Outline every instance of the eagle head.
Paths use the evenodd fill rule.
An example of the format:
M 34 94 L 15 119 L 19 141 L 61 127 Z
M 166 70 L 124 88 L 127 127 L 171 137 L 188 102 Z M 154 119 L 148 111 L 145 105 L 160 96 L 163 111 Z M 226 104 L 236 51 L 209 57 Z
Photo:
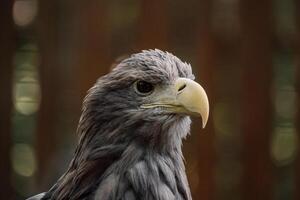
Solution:
M 147 50 L 133 55 L 119 63 L 110 73 L 101 77 L 89 91 L 84 101 L 82 114 L 79 122 L 78 131 L 80 136 L 74 157 L 67 171 L 45 195 L 42 199 L 99 199 L 103 200 L 114 199 L 191 199 L 182 160 L 181 143 L 182 139 L 189 133 L 191 121 L 189 115 L 202 116 L 202 127 L 206 125 L 209 112 L 208 98 L 203 88 L 195 82 L 190 65 L 182 61 L 170 53 L 157 50 Z
M 189 115 L 202 116 L 202 126 L 205 127 L 208 119 L 209 109 L 208 98 L 203 88 L 195 81 L 190 64 L 183 62 L 178 58 L 170 53 L 155 49 L 156 50 L 145 50 L 140 53 L 135 54 L 119 63 L 110 73 L 98 79 L 96 83 L 89 91 L 84 101 L 83 112 L 79 125 L 80 133 L 89 134 L 89 129 L 94 134 L 104 129 L 107 133 L 104 138 L 113 142 L 119 143 L 123 140 L 130 140 L 137 139 L 145 142 L 146 145 L 155 145 L 160 144 L 163 146 L 179 140 L 189 132 L 190 126 L 190 120 Z

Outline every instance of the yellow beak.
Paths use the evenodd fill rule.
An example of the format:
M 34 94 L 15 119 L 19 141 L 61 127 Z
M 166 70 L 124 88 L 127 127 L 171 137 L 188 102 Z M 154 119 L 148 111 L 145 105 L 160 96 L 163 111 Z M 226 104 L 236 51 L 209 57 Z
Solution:
M 205 91 L 200 84 L 192 80 L 185 78 L 178 78 L 175 82 L 175 84 L 166 90 L 161 93 L 163 94 L 158 95 L 158 99 L 156 99 L 155 103 L 144 104 L 140 107 L 145 108 L 149 108 L 162 107 L 166 110 L 172 113 L 180 113 L 192 115 L 201 116 L 202 118 L 202 127 L 204 128 L 207 124 L 209 113 L 209 105 L 208 98 Z
M 176 80 L 175 86 L 178 92 L 177 96 L 177 100 L 179 104 L 187 110 L 189 114 L 200 115 L 202 118 L 202 127 L 204 128 L 206 125 L 208 120 L 209 112 L 209 104 L 207 95 L 205 91 L 201 85 L 194 81 L 189 79 L 184 78 L 180 78 Z

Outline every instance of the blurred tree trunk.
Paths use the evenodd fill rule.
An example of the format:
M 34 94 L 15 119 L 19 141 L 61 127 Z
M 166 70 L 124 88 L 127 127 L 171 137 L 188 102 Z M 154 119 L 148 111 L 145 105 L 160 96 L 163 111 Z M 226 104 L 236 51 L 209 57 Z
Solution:
M 272 104 L 270 97 L 272 76 L 272 49 L 271 45 L 272 35 L 272 2 L 269 0 L 256 1 L 250 0 L 240 0 L 241 32 L 241 66 L 243 67 L 242 84 L 242 120 L 241 125 L 243 137 L 243 150 L 241 155 L 243 163 L 242 190 L 242 199 L 249 200 L 267 200 L 272 199 L 273 178 L 272 173 L 273 168 L 270 157 L 270 140 L 271 132 L 272 112 L 271 108 Z
M 158 48 L 162 50 L 166 50 L 168 42 L 168 21 L 167 19 L 168 13 L 167 0 L 142 0 L 140 4 L 141 4 L 139 20 L 138 25 L 137 36 L 138 40 L 137 42 L 137 46 L 139 50 L 144 49 L 151 49 Z
M 41 61 L 39 68 L 39 73 L 40 77 L 42 98 L 38 115 L 38 122 L 35 140 L 36 152 L 38 168 L 36 177 L 37 179 L 38 189 L 47 189 L 49 180 L 50 171 L 55 166 L 54 164 L 55 154 L 58 149 L 59 130 L 57 125 L 61 114 L 61 104 L 60 99 L 61 89 L 63 85 L 62 74 L 62 67 L 59 62 L 60 45 L 59 42 L 59 4 L 57 0 L 50 1 L 39 1 L 39 15 L 37 19 L 37 31 Z
M 215 37 L 211 27 L 212 1 L 208 0 L 201 0 L 198 5 L 198 20 L 197 51 L 197 64 L 199 68 L 195 70 L 198 71 L 200 83 L 205 89 L 207 93 L 209 99 L 210 105 L 210 117 L 206 128 L 202 129 L 201 123 L 194 123 L 195 132 L 197 133 L 197 144 L 198 174 L 198 179 L 199 183 L 193 195 L 193 198 L 201 200 L 202 199 L 210 200 L 215 199 L 215 163 L 215 151 L 214 144 L 215 132 L 214 130 L 212 114 L 215 96 L 214 86 L 214 82 L 213 77 L 215 77 L 216 57 L 215 45 L 216 45 Z
M 297 68 L 296 81 L 296 85 L 297 99 L 296 97 L 297 103 L 297 112 L 296 119 L 295 123 L 298 135 L 298 149 L 297 156 L 294 168 L 295 168 L 295 184 L 294 188 L 295 194 L 294 193 L 295 198 L 293 199 L 298 200 L 300 199 L 300 189 L 299 191 L 300 185 L 300 150 L 299 146 L 300 142 L 300 46 L 299 42 L 300 38 L 299 32 L 298 31 L 297 54 Z
M 79 1 L 76 5 L 73 11 L 73 22 L 72 33 L 69 33 L 73 39 L 72 43 L 73 49 L 71 50 L 73 55 L 72 57 L 73 61 L 72 68 L 75 72 L 73 78 L 73 85 L 80 91 L 79 97 L 81 97 L 75 101 L 79 100 L 79 105 L 81 105 L 83 98 L 86 94 L 87 90 L 95 83 L 98 78 L 108 72 L 109 72 L 111 61 L 110 57 L 111 53 L 110 45 L 111 41 L 110 33 L 111 29 L 108 17 L 108 2 L 104 1 Z M 72 0 L 68 4 L 74 4 Z
M 12 9 L 13 1 L 2 1 L 0 8 L 0 25 L 1 23 L 0 40 L 1 45 L 0 52 L 0 90 L 1 94 L 0 99 L 0 108 L 1 112 L 0 119 L 0 155 L 1 159 L 0 170 L 0 175 L 1 179 L 0 184 L 0 199 L 14 199 L 14 194 L 12 186 L 11 175 L 12 174 L 11 167 L 10 151 L 11 149 L 11 126 L 12 94 L 13 72 L 13 58 L 15 47 L 15 34 L 11 11 Z
M 49 188 L 48 184 L 53 178 L 49 172 L 55 168 L 54 162 L 63 157 L 57 154 L 61 151 L 61 144 L 67 143 L 64 138 L 69 137 L 66 132 L 74 130 L 73 139 L 76 135 L 75 132 L 79 117 L 82 101 L 87 91 L 95 82 L 97 78 L 109 71 L 109 57 L 110 53 L 109 46 L 110 39 L 108 22 L 106 14 L 106 4 L 100 1 L 91 2 L 79 1 L 75 5 L 73 1 L 66 1 L 62 2 L 56 0 L 52 1 L 44 1 L 40 2 L 40 15 L 38 18 L 38 32 L 41 57 L 40 74 L 42 94 L 41 108 L 39 114 L 37 135 L 36 136 L 36 148 L 38 163 L 38 170 L 37 177 L 40 189 Z M 65 116 L 72 120 L 62 121 Z M 64 126 L 75 126 L 72 128 L 68 128 Z M 61 169 L 55 169 L 56 173 Z M 65 164 L 63 162 L 55 164 Z
M 297 32 L 295 40 L 296 40 L 295 50 L 296 70 L 296 89 L 297 97 L 296 95 L 297 109 L 296 119 L 295 123 L 298 135 L 298 149 L 297 156 L 295 164 L 295 181 L 294 192 L 295 190 L 294 198 L 295 200 L 299 200 L 300 198 L 300 189 L 299 191 L 300 185 L 300 146 L 299 148 L 300 140 L 300 2 L 297 0 L 295 0 L 296 10 L 295 14 L 296 20 Z
M 241 148 L 240 119 L 240 98 L 241 66 L 238 58 L 240 54 L 240 27 L 239 20 L 240 18 L 238 9 L 239 5 L 239 1 L 214 1 L 211 16 L 211 21 L 213 28 L 215 47 L 215 56 L 214 60 L 215 69 L 213 73 L 214 79 L 212 83 L 215 89 L 214 96 L 214 104 L 211 112 L 215 130 L 214 145 L 216 150 L 215 167 L 215 199 L 225 200 L 229 199 L 232 200 L 241 199 L 240 189 L 239 185 L 240 181 L 241 162 L 240 157 Z

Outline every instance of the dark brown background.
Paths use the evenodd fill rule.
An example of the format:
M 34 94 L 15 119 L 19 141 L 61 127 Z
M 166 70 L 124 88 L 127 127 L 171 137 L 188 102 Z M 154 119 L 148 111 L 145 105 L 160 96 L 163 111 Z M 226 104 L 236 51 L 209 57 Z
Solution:
M 115 59 L 145 49 L 158 48 L 172 52 L 183 60 L 191 63 L 197 79 L 207 91 L 211 106 L 210 120 L 206 129 L 201 131 L 199 119 L 194 119 L 192 134 L 184 144 L 187 172 L 194 200 L 278 200 L 300 200 L 300 156 L 299 152 L 300 114 L 299 104 L 300 84 L 299 46 L 300 32 L 300 4 L 295 0 L 191 0 L 187 1 L 173 0 L 42 0 L 2 0 L 0 4 L 0 110 L 0 199 L 22 199 L 38 192 L 44 191 L 51 186 L 66 168 L 74 150 L 76 142 L 76 128 L 80 113 L 81 102 L 87 90 L 98 77 L 108 72 Z

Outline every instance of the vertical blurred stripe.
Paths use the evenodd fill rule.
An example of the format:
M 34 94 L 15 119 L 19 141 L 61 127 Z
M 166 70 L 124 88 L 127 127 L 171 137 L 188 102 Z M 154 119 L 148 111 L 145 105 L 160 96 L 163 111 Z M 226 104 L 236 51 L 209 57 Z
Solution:
M 168 18 L 168 6 L 166 0 L 142 0 L 140 3 L 140 12 L 138 22 L 137 32 L 136 36 L 137 40 L 137 47 L 139 51 L 142 49 L 150 49 L 158 48 L 162 50 L 167 50 L 168 44 L 168 31 L 169 27 Z
M 11 133 L 12 128 L 11 126 L 12 92 L 13 70 L 13 61 L 12 63 L 15 47 L 15 32 L 12 17 L 12 9 L 13 1 L 5 0 L 0 2 L 0 22 L 1 26 L 0 37 L 0 45 L 1 43 L 0 52 L 0 114 L 0 158 L 1 156 L 0 173 L 1 180 L 0 183 L 0 199 L 8 199 L 6 200 L 14 199 L 14 193 L 12 187 L 12 182 L 11 177 L 12 175 L 10 154 L 11 148 L 11 140 L 12 142 Z
M 243 139 L 243 148 L 241 156 L 242 160 L 243 168 L 241 183 L 242 200 L 268 200 L 273 199 L 273 168 L 270 156 L 270 145 L 272 114 L 272 103 L 270 98 L 272 74 L 272 0 L 266 0 L 256 1 L 250 0 L 240 0 L 241 34 L 241 67 L 243 68 L 242 83 L 241 131 Z
M 41 58 L 40 70 L 42 97 L 41 108 L 39 114 L 39 122 L 36 134 L 36 149 L 38 161 L 38 169 L 37 178 L 40 189 L 50 188 L 51 180 L 57 176 L 48 170 L 55 168 L 55 161 L 59 162 L 62 157 L 58 155 L 63 149 L 61 145 L 65 144 L 67 130 L 72 132 L 72 138 L 77 137 L 76 132 L 76 128 L 83 99 L 88 89 L 96 82 L 97 78 L 103 75 L 109 71 L 110 63 L 110 30 L 109 19 L 107 13 L 107 2 L 99 1 L 68 1 L 42 1 L 39 3 L 40 9 L 37 27 L 38 32 Z M 77 116 L 71 122 L 64 119 L 70 118 L 71 114 Z M 66 126 L 74 126 L 68 129 Z
M 74 48 L 71 48 L 72 68 L 74 71 L 72 82 L 80 92 L 80 99 L 74 99 L 79 102 L 79 108 L 87 91 L 96 81 L 99 77 L 109 72 L 111 61 L 110 57 L 111 55 L 111 20 L 108 14 L 108 1 L 88 1 L 80 0 L 75 3 L 71 0 L 68 3 L 69 7 L 73 7 L 72 14 L 72 19 L 71 23 L 73 24 L 69 33 L 73 39 L 72 39 L 70 45 Z
M 38 65 L 41 87 L 41 100 L 40 109 L 38 113 L 38 124 L 35 136 L 35 148 L 37 159 L 37 172 L 36 176 L 37 184 L 39 190 L 44 190 L 48 188 L 48 180 L 52 173 L 49 172 L 53 170 L 55 157 L 58 149 L 59 133 L 59 116 L 62 114 L 60 104 L 61 87 L 63 86 L 63 76 L 62 74 L 63 66 L 60 65 L 59 58 L 61 52 L 60 49 L 61 43 L 60 45 L 59 20 L 60 20 L 59 3 L 57 0 L 51 1 L 40 1 L 39 4 L 39 16 L 38 14 L 36 29 L 38 45 L 40 52 L 40 64 Z
M 296 161 L 294 165 L 295 178 L 295 182 L 294 191 L 295 191 L 294 198 L 295 200 L 299 200 L 300 198 L 300 147 L 299 149 L 300 141 L 300 4 L 299 0 L 294 0 L 295 5 L 296 21 L 296 29 L 297 29 L 295 41 L 296 41 L 295 50 L 296 73 L 296 93 L 297 91 L 296 102 L 297 109 L 295 124 L 297 132 L 298 140 L 298 149 L 297 154 Z
M 216 42 L 211 23 L 212 19 L 212 1 L 208 0 L 202 0 L 198 2 L 197 10 L 198 8 L 198 12 L 197 34 L 195 40 L 197 41 L 196 52 L 197 56 L 196 60 L 198 65 L 193 67 L 198 74 L 198 80 L 207 92 L 210 103 L 210 117 L 206 129 L 201 129 L 201 123 L 194 123 L 195 130 L 193 134 L 197 134 L 197 151 L 198 151 L 196 159 L 198 160 L 198 173 L 197 173 L 199 182 L 197 187 L 197 191 L 194 191 L 193 198 L 197 200 L 205 199 L 208 200 L 212 200 L 216 198 L 215 193 L 215 148 L 214 144 L 215 135 L 212 111 L 214 110 L 215 96 L 215 87 L 214 83 L 216 65 L 217 56 L 216 49 Z

